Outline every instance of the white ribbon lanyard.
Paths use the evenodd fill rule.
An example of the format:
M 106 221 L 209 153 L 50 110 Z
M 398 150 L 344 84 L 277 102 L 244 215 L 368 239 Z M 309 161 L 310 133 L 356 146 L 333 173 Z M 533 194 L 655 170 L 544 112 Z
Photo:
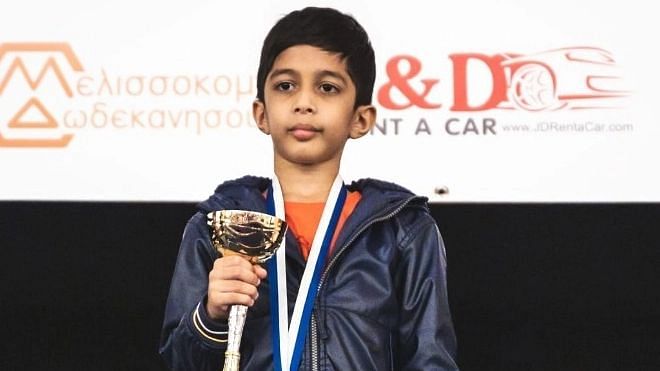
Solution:
M 310 287 L 316 275 L 316 282 L 323 268 L 322 264 L 317 266 L 320 258 L 324 261 L 325 256 L 320 256 L 322 250 L 328 251 L 322 248 L 324 241 L 329 245 L 334 234 L 335 225 L 344 203 L 346 194 L 341 176 L 337 175 L 328 196 L 319 224 L 315 233 L 311 248 L 296 299 L 290 326 L 288 324 L 288 309 L 286 279 L 286 237 L 282 239 L 282 244 L 275 255 L 277 276 L 277 301 L 278 323 L 273 325 L 273 331 L 279 331 L 279 336 L 273 340 L 275 348 L 279 338 L 279 357 L 275 353 L 274 362 L 280 361 L 281 365 L 275 365 L 275 370 L 289 370 L 293 368 L 297 369 L 301 357 L 305 334 L 299 334 L 300 327 L 307 328 L 308 323 L 300 323 L 303 319 L 303 312 L 309 313 L 318 287 Z M 283 197 L 279 181 L 274 175 L 272 185 L 275 215 L 285 221 L 285 211 Z M 329 239 L 327 235 L 329 226 L 333 229 Z M 331 226 L 331 220 L 335 222 Z M 272 308 L 274 303 L 270 303 Z

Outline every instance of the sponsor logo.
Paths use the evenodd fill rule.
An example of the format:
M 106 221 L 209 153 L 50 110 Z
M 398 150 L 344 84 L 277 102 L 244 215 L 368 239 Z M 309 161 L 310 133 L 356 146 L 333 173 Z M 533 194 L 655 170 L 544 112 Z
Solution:
M 53 89 L 53 85 L 58 87 L 59 93 L 69 98 L 73 97 L 73 92 L 64 71 L 70 70 L 77 72 L 83 71 L 83 67 L 69 45 L 65 43 L 1 43 L 0 48 L 0 66 L 5 67 L 0 70 L 0 99 L 4 104 L 0 105 L 2 111 L 10 110 L 17 102 L 18 107 L 8 120 L 0 125 L 0 147 L 66 147 L 73 137 L 72 133 L 63 132 L 61 125 L 43 102 L 44 91 L 50 95 L 57 94 Z M 50 80 L 55 81 L 46 89 L 40 89 Z
M 453 82 L 449 111 L 460 112 L 473 112 L 500 109 L 536 112 L 569 109 L 591 109 L 620 108 L 621 99 L 630 96 L 630 91 L 625 87 L 619 68 L 610 52 L 597 47 L 572 47 L 550 50 L 528 55 L 508 53 L 490 55 L 475 53 L 462 53 L 450 54 Z M 408 55 L 400 55 L 388 59 L 386 70 L 389 81 L 378 89 L 378 102 L 385 108 L 392 110 L 402 110 L 410 108 L 437 109 L 446 105 L 442 102 L 432 102 L 427 98 L 433 89 L 439 85 L 440 79 L 421 78 L 422 89 L 414 89 L 410 82 L 421 73 L 422 63 L 418 58 Z M 478 94 L 483 98 L 478 102 L 473 96 L 475 90 L 483 89 L 484 80 L 473 81 L 469 79 L 471 72 L 485 67 L 490 78 L 490 92 Z M 393 96 L 393 88 L 406 99 L 397 101 Z M 403 64 L 407 64 L 406 73 L 401 73 Z
M 395 55 L 386 62 L 385 69 L 387 81 L 377 89 L 377 103 L 389 112 L 377 122 L 372 134 L 398 135 L 408 129 L 408 133 L 429 135 L 437 131 L 450 136 L 476 135 L 493 136 L 501 133 L 514 134 L 589 133 L 630 132 L 634 130 L 631 123 L 604 116 L 605 110 L 625 108 L 631 93 L 611 52 L 598 47 L 581 46 L 548 50 L 532 54 L 502 53 L 493 54 L 473 53 L 449 53 L 449 69 L 440 76 L 429 76 L 423 70 L 422 59 L 411 55 Z

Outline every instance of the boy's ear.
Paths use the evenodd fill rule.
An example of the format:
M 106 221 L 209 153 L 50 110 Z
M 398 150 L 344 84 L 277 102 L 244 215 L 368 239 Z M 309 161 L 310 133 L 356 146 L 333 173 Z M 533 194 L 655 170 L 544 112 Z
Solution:
M 353 139 L 359 138 L 363 136 L 371 130 L 375 123 L 376 117 L 376 108 L 372 105 L 363 105 L 357 107 L 355 111 L 353 122 L 351 124 L 349 137 Z
M 253 117 L 255 121 L 258 128 L 264 133 L 268 135 L 270 134 L 270 129 L 269 127 L 264 103 L 258 99 L 253 102 Z

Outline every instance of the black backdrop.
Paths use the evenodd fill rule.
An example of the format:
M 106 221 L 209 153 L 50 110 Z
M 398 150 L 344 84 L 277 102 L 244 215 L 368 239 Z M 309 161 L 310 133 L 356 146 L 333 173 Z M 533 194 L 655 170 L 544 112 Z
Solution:
M 450 303 L 459 344 L 459 362 L 462 370 L 660 370 L 660 242 L 660 204 L 438 204 L 431 207 L 447 246 Z M 165 370 L 157 351 L 163 308 L 183 226 L 194 211 L 193 203 L 124 203 L 0 202 L 0 370 Z

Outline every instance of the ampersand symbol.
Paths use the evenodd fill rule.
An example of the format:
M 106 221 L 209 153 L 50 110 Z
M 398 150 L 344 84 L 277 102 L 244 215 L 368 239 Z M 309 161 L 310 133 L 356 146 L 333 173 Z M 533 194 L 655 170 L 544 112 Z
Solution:
M 424 86 L 423 92 L 419 95 L 409 84 L 409 80 L 419 74 L 421 67 L 421 63 L 416 57 L 405 55 L 393 57 L 387 64 L 386 71 L 390 81 L 384 85 L 379 89 L 378 96 L 378 100 L 385 108 L 397 110 L 405 109 L 411 107 L 413 104 L 418 107 L 428 109 L 441 107 L 441 104 L 434 104 L 425 100 L 431 89 L 440 80 L 434 79 L 421 79 Z M 404 104 L 399 104 L 393 101 L 391 97 L 391 89 L 395 87 L 408 99 L 408 103 Z M 404 75 L 400 74 L 399 66 L 400 62 L 406 60 L 410 66 L 409 71 Z

